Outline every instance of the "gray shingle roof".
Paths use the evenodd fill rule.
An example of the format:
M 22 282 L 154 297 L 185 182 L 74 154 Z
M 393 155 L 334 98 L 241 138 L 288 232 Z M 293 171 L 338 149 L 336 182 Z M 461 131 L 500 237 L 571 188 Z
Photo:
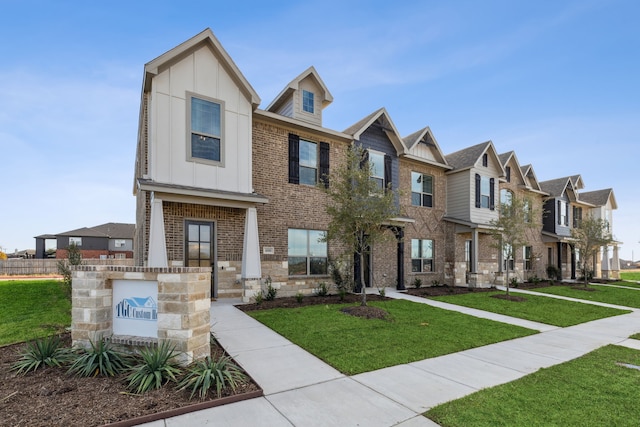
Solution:
M 499 158 L 502 165 L 505 166 L 508 161 L 514 153 L 514 151 L 508 151 L 510 152 L 503 153 L 498 155 Z
M 355 134 L 367 123 L 375 116 L 379 114 L 382 109 L 382 107 L 352 125 L 343 131 L 343 133 L 354 136 L 353 135 Z
M 472 167 L 486 150 L 491 143 L 492 142 L 488 141 L 458 151 L 445 156 L 447 163 L 455 169 L 463 169 Z
M 539 184 L 542 190 L 543 191 L 554 197 L 562 195 L 562 194 L 569 183 L 572 182 L 571 177 L 562 177 L 564 178 L 559 178 L 551 180 L 539 182 Z
M 602 206 L 606 205 L 608 201 L 613 190 L 610 188 L 606 189 L 580 193 L 579 200 L 592 204 L 596 206 Z
M 61 233 L 56 236 L 90 237 L 96 237 L 119 238 L 132 239 L 135 231 L 135 224 L 115 223 L 108 223 L 93 227 L 86 227 Z

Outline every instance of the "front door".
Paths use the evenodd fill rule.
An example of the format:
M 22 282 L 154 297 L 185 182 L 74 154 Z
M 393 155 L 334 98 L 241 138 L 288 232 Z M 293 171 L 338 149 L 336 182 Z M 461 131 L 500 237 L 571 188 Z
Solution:
M 211 298 L 217 297 L 217 289 L 215 281 L 215 231 L 215 223 L 204 221 L 186 221 L 185 227 L 186 231 L 185 236 L 185 265 L 188 267 L 212 267 L 211 282 Z

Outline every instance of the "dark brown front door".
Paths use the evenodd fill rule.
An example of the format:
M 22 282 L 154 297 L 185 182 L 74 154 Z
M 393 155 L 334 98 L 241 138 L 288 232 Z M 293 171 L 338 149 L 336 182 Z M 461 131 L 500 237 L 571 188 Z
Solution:
M 212 267 L 211 282 L 211 297 L 217 297 L 217 290 L 215 284 L 215 242 L 214 238 L 215 225 L 213 222 L 199 221 L 186 221 L 185 226 L 185 265 L 188 267 Z

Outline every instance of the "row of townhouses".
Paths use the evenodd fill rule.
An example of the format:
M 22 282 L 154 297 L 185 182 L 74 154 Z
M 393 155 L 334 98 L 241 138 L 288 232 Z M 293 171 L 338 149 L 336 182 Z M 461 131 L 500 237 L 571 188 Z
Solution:
M 136 264 L 154 267 L 212 266 L 212 296 L 252 297 L 247 283 L 270 277 L 280 296 L 310 292 L 321 282 L 331 282 L 330 266 L 340 248 L 320 239 L 330 222 L 324 207 L 328 199 L 320 185 L 332 185 L 324 177 L 345 159 L 346 152 L 354 143 L 367 151 L 373 180 L 399 191 L 400 216 L 389 223 L 388 232 L 395 238 L 371 248 L 365 259 L 364 279 L 368 287 L 410 286 L 417 277 L 425 284 L 440 283 L 458 286 L 490 286 L 503 281 L 505 266 L 514 271 L 520 281 L 545 276 L 548 266 L 554 266 L 563 279 L 576 279 L 582 261 L 572 245 L 570 231 L 584 215 L 592 214 L 613 224 L 611 211 L 617 208 L 612 189 L 586 192 L 580 175 L 539 182 L 532 165 L 521 165 L 514 151 L 499 153 L 491 140 L 445 155 L 428 126 L 402 138 L 387 111 L 383 107 L 341 132 L 323 127 L 322 111 L 334 101 L 332 95 L 313 66 L 289 82 L 265 110 L 260 108 L 261 99 L 209 28 L 145 65 L 142 89 L 134 188 L 137 206 L 135 249 Z M 534 211 L 541 212 L 538 229 L 529 233 L 528 244 L 508 260 L 492 242 L 490 221 L 498 218 L 499 204 L 514 196 L 532 199 Z M 595 277 L 616 278 L 619 268 L 617 245 L 602 250 L 596 261 Z

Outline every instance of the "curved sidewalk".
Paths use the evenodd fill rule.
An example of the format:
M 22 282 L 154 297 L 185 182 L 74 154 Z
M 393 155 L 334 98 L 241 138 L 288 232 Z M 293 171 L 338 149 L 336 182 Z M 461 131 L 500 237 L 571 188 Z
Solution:
M 152 427 L 205 425 L 228 426 L 401 426 L 405 427 L 437 425 L 420 414 L 438 404 L 465 396 L 478 390 L 511 381 L 538 370 L 576 358 L 607 344 L 618 344 L 640 347 L 640 342 L 627 339 L 630 335 L 640 332 L 640 311 L 636 310 L 629 314 L 602 319 L 566 328 L 556 327 L 411 296 L 387 288 L 386 295 L 390 297 L 408 299 L 476 316 L 539 330 L 539 334 L 489 345 L 456 353 L 352 376 L 344 375 L 234 307 L 238 300 L 213 301 L 211 310 L 212 330 L 221 344 L 264 390 L 263 397 L 196 412 L 147 424 Z

